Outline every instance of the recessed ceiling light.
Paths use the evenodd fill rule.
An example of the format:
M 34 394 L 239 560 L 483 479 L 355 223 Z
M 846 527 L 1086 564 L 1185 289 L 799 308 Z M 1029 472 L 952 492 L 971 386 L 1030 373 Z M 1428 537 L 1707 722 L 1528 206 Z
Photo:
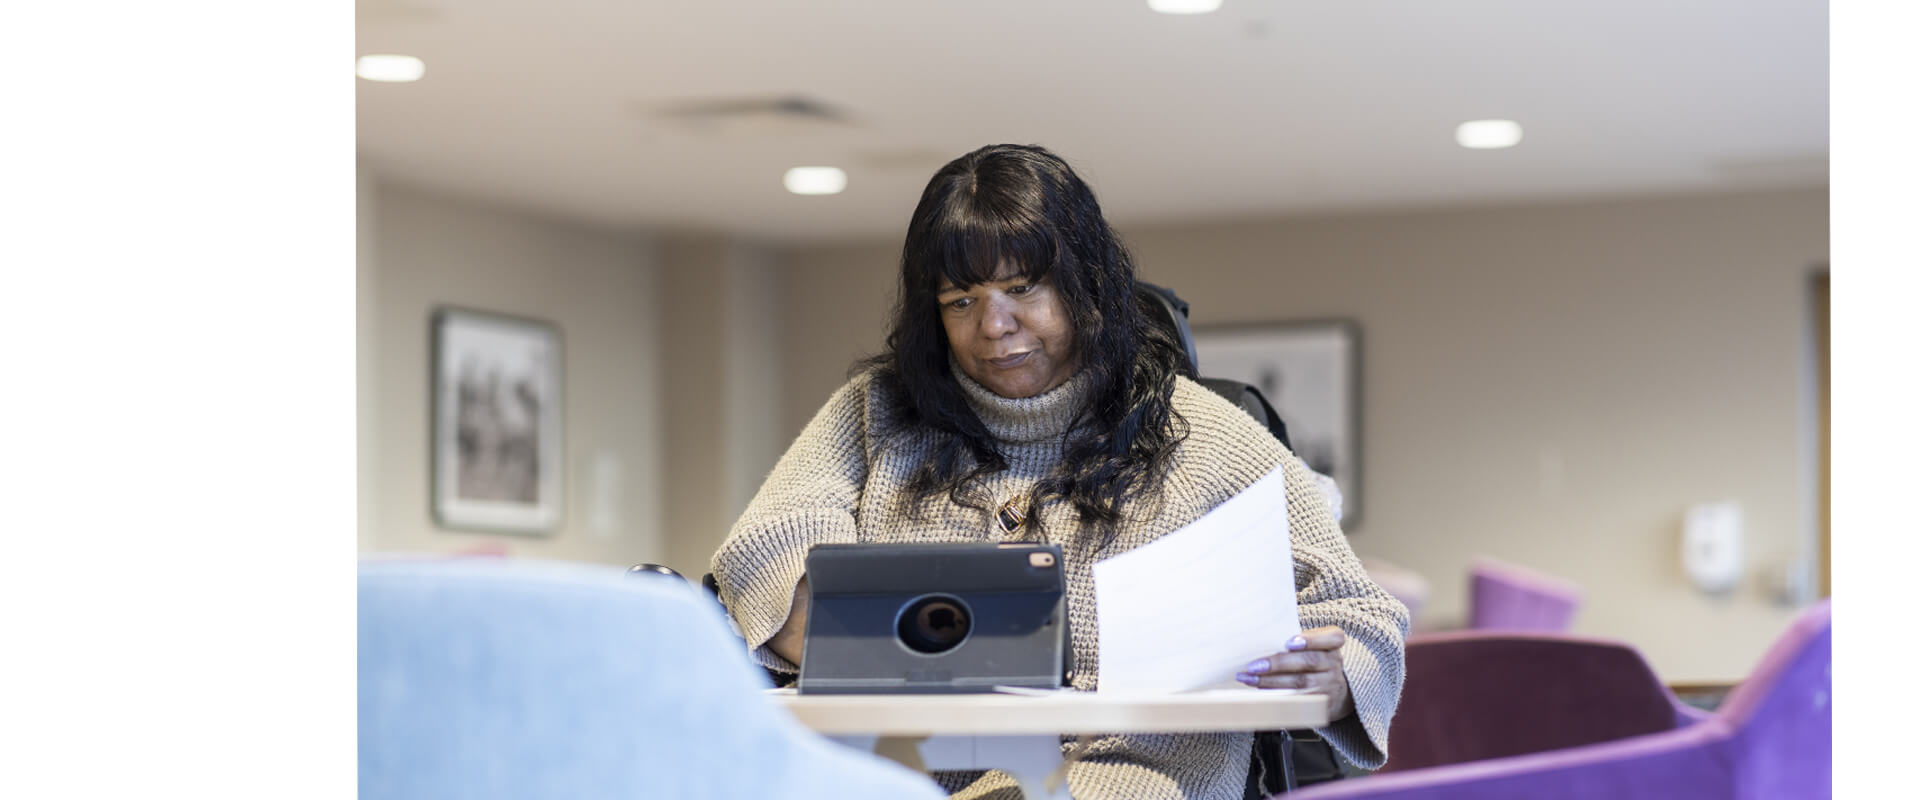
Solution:
M 1184 15 L 1209 13 L 1218 10 L 1222 4 L 1222 0 L 1148 0 L 1148 4 L 1151 9 L 1160 13 Z
M 1492 119 L 1464 122 L 1456 129 L 1456 140 L 1461 146 L 1472 149 L 1498 149 L 1514 146 L 1522 139 L 1522 131 L 1519 123 L 1509 120 Z
M 802 195 L 828 195 L 840 193 L 846 188 L 847 177 L 844 171 L 835 167 L 809 166 L 789 169 L 784 176 L 783 182 L 788 191 Z
M 416 57 L 390 54 L 374 54 L 360 57 L 356 63 L 356 73 L 360 78 L 382 82 L 409 82 L 419 80 L 424 74 L 424 63 Z

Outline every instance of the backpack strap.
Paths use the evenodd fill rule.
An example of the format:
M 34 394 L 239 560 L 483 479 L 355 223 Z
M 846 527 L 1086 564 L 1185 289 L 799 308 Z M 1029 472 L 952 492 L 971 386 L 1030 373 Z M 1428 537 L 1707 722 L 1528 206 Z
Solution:
M 1258 422 L 1262 423 L 1290 452 L 1292 447 L 1283 421 L 1270 403 L 1257 388 L 1247 383 L 1225 378 L 1199 378 L 1198 382 L 1243 409 Z

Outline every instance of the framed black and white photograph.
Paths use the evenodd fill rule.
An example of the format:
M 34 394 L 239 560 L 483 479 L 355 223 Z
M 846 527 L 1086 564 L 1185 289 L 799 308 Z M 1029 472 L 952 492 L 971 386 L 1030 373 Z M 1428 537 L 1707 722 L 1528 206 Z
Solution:
M 1359 521 L 1362 493 L 1360 459 L 1359 327 L 1350 320 L 1319 321 L 1194 327 L 1194 340 L 1202 376 L 1238 380 L 1258 388 L 1272 404 L 1285 426 L 1294 451 L 1311 469 L 1334 480 L 1340 499 L 1335 511 L 1344 527 L 1351 528 Z
M 442 527 L 512 533 L 543 534 L 556 530 L 562 513 L 561 339 L 556 327 L 539 321 L 464 309 L 440 308 L 433 314 L 433 512 Z

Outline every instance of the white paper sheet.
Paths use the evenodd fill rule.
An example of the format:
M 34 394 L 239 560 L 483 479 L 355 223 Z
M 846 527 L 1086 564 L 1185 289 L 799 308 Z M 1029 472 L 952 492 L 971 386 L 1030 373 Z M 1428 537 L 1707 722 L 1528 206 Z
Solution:
M 1283 472 L 1278 468 L 1200 519 L 1152 543 L 1092 565 L 1098 608 L 1100 692 L 1173 691 L 1218 687 L 1234 683 L 1234 675 L 1253 659 L 1283 651 L 1285 640 L 1300 633 L 1290 543 Z

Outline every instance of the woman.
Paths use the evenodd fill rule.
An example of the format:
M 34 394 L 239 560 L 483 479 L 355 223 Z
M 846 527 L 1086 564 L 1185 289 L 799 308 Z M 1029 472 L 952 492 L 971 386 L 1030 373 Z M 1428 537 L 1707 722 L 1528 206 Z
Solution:
M 1306 632 L 1282 652 L 1249 664 L 1240 680 L 1264 688 L 1298 688 L 1329 695 L 1334 722 L 1320 732 L 1349 760 L 1368 769 L 1384 762 L 1388 724 L 1400 692 L 1407 611 L 1368 578 L 1343 537 L 1311 472 L 1245 413 L 1177 372 L 1183 358 L 1169 334 L 1147 324 L 1136 299 L 1133 264 L 1085 183 L 1060 158 L 1039 147 L 995 145 L 962 156 L 935 173 L 912 216 L 903 251 L 900 291 L 884 353 L 867 361 L 822 408 L 778 464 L 712 561 L 720 592 L 762 665 L 796 671 L 806 613 L 805 554 L 814 543 L 1039 540 L 1062 545 L 1067 576 L 1073 687 L 1092 691 L 1098 684 L 1097 618 L 1090 565 L 1182 528 L 1276 468 L 1284 469 L 1299 615 Z M 1252 733 L 1067 737 L 1070 787 L 1075 798 L 1119 797 L 1239 799 L 1248 782 Z M 1003 773 L 938 773 L 937 777 L 956 797 L 1012 796 L 1014 782 Z

